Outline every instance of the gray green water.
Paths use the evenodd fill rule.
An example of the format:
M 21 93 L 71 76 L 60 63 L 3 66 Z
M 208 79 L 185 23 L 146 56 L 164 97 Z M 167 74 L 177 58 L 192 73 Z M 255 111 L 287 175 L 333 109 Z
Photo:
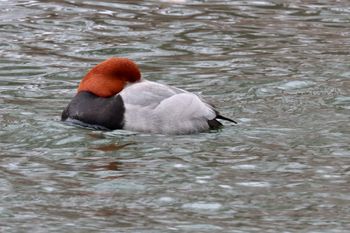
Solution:
M 2 0 L 0 5 L 0 232 L 264 232 L 350 232 L 350 4 L 348 0 L 308 1 L 169 1 L 79 1 L 70 0 L 38 1 Z M 179 87 L 201 94 L 218 106 L 223 114 L 238 121 L 236 126 L 227 124 L 222 131 L 183 136 L 162 136 L 119 131 L 111 132 L 93 131 L 64 125 L 59 120 L 60 113 L 73 96 L 80 79 L 90 67 L 111 56 L 123 56 L 135 60 L 139 65 L 145 78 Z

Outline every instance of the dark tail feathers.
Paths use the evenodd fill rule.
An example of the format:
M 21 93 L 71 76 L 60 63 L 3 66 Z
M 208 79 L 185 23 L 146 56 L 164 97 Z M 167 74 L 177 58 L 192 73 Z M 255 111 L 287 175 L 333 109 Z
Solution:
M 216 118 L 217 119 L 225 120 L 233 123 L 237 124 L 237 122 L 233 120 L 228 118 L 221 115 L 217 115 Z
M 218 114 L 218 112 L 216 112 L 216 117 L 213 119 L 212 120 L 208 120 L 208 122 L 210 129 L 215 130 L 219 129 L 223 126 L 221 122 L 218 121 L 218 119 L 224 120 L 237 124 L 237 122 L 231 119 L 230 119 Z

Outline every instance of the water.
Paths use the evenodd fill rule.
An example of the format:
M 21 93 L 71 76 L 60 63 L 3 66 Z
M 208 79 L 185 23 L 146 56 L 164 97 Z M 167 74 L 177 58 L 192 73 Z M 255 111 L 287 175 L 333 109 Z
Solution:
M 71 0 L 51 1 L 18 1 L 2 0 L 0 4 L 0 179 L 0 228 L 2 232 L 260 232 L 348 232 L 350 228 L 350 129 L 349 124 L 350 102 L 350 17 L 350 6 L 348 1 L 265 1 L 78 1 Z M 150 135 L 123 131 L 107 132 L 93 131 L 65 125 L 59 121 L 61 112 L 73 96 L 80 79 L 90 67 L 111 56 L 123 56 L 135 60 L 142 69 L 143 77 L 189 90 L 201 94 L 218 106 L 222 114 L 239 121 L 238 126 L 227 124 L 222 131 L 183 136 Z

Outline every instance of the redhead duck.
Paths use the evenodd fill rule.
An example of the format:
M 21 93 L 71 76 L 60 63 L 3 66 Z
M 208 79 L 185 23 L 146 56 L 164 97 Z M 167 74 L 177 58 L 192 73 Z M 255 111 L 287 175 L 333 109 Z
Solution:
M 211 129 L 219 129 L 222 125 L 217 119 L 226 120 L 235 123 L 235 121 L 220 115 L 215 108 L 200 97 L 194 94 L 181 89 L 143 79 L 137 65 L 132 61 L 126 58 L 121 58 L 113 57 L 97 65 L 89 71 L 79 84 L 77 93 L 63 112 L 62 115 L 62 121 L 97 129 L 111 130 L 120 129 L 149 133 L 172 134 L 190 134 L 208 131 Z

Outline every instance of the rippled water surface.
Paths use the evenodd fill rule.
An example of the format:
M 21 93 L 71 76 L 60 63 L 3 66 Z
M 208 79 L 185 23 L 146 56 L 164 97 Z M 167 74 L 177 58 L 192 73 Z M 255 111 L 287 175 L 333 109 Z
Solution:
M 264 232 L 350 232 L 350 3 L 346 0 L 336 0 L 250 1 L 97 1 L 71 0 L 39 1 L 1 0 L 0 7 L 0 232 Z M 201 94 L 218 106 L 222 114 L 237 120 L 239 125 L 226 124 L 222 131 L 183 136 L 150 135 L 123 131 L 107 132 L 94 131 L 65 125 L 59 121 L 61 112 L 74 95 L 80 79 L 90 67 L 111 56 L 129 57 L 138 63 L 145 78 L 183 88 Z

